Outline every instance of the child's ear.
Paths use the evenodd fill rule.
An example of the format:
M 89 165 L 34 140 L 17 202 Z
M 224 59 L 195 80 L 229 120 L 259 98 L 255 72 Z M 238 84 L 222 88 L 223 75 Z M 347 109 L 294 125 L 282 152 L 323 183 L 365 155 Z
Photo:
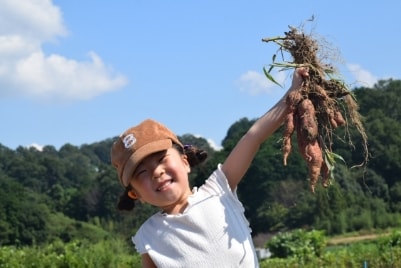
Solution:
M 138 195 L 132 190 L 131 190 L 127 192 L 127 194 L 130 198 L 134 200 L 138 199 Z
M 185 155 L 183 155 L 183 159 L 188 173 L 190 173 L 191 170 L 190 165 L 188 159 L 189 158 Z

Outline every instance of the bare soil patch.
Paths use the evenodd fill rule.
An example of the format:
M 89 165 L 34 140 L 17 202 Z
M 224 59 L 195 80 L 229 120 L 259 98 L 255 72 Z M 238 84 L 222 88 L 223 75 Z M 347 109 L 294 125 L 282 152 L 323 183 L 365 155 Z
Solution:
M 364 234 L 366 235 L 361 235 L 346 237 L 337 237 L 329 239 L 327 245 L 331 246 L 336 245 L 350 244 L 353 243 L 363 241 L 374 240 L 387 235 L 389 234 Z

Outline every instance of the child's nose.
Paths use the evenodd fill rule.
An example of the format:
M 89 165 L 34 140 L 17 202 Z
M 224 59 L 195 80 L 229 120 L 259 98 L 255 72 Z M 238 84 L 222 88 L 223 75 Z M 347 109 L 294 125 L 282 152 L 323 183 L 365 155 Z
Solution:
M 158 165 L 154 170 L 152 179 L 154 180 L 158 180 L 164 173 L 164 170 L 162 166 L 160 165 Z

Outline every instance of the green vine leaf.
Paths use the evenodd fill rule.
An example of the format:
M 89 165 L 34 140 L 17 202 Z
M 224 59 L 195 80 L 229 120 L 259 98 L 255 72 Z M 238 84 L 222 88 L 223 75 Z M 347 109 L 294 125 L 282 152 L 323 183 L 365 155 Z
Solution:
M 263 67 L 263 69 L 264 73 L 267 78 L 268 79 L 272 82 L 276 84 L 281 87 L 283 86 L 279 84 L 273 77 L 269 72 L 271 71 L 272 67 L 268 70 L 270 71 L 268 72 L 265 67 Z

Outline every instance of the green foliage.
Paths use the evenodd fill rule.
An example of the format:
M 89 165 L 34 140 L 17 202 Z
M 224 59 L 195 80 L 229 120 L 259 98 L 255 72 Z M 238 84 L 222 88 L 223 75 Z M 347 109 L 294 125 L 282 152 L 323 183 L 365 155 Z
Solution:
M 303 254 L 302 252 L 296 255 L 292 255 L 285 258 L 270 258 L 262 260 L 260 263 L 260 268 L 271 267 L 277 268 L 292 267 L 303 267 L 307 268 L 322 267 L 356 268 L 363 267 L 401 267 L 401 234 L 399 230 L 395 230 L 391 235 L 382 237 L 376 240 L 368 242 L 356 242 L 342 246 L 332 246 L 323 248 L 319 256 L 314 255 L 307 251 Z M 321 239 L 319 233 L 317 240 Z
M 291 232 L 280 233 L 275 236 L 267 242 L 267 247 L 270 251 L 272 253 L 272 257 L 281 258 L 286 258 L 293 257 L 304 260 L 312 258 L 315 256 L 321 256 L 326 245 L 326 238 L 323 231 L 312 230 L 308 232 L 302 229 L 298 229 Z
M 58 241 L 41 246 L 21 247 L 7 246 L 9 247 L 0 247 L 0 267 L 4 268 L 25 267 L 67 267 L 71 268 L 86 267 L 90 268 L 99 267 L 113 267 L 117 268 L 134 267 L 140 267 L 141 263 L 140 256 L 133 252 L 132 244 L 129 244 L 116 239 L 107 239 L 95 243 L 93 242 L 76 240 L 66 243 Z M 319 255 L 311 253 L 310 247 L 300 246 L 296 254 L 283 258 L 270 258 L 260 261 L 260 268 L 269 267 L 303 267 L 307 268 L 312 267 L 342 267 L 346 268 L 361 267 L 365 264 L 369 267 L 400 267 L 401 263 L 401 234 L 399 230 L 395 230 L 391 235 L 380 237 L 377 241 L 352 243 L 344 246 L 326 247 L 321 250 Z M 295 236 L 309 244 L 321 244 L 323 236 L 321 232 L 312 231 L 311 234 L 298 230 Z
M 382 250 L 386 250 L 390 247 L 397 247 L 401 248 L 401 230 L 397 230 L 396 228 L 389 236 L 386 236 L 380 239 L 379 242 L 379 249 Z
M 401 100 L 401 81 L 389 79 L 380 81 L 372 88 L 358 88 L 354 90 L 360 105 L 360 112 L 365 118 L 365 123 L 368 134 L 370 152 L 372 156 L 369 165 L 377 173 L 385 178 L 387 183 L 390 187 L 398 180 L 401 173 L 401 153 L 400 149 L 401 137 L 399 134 L 401 130 L 401 107 L 399 104 Z
M 267 203 L 261 206 L 257 211 L 258 215 L 257 215 L 260 220 L 260 225 L 264 225 L 266 229 L 267 230 L 274 231 L 272 232 L 281 230 L 285 227 L 284 222 L 285 224 L 285 219 L 287 218 L 289 210 L 284 206 L 279 203 L 273 202 L 275 203 Z
M 86 240 L 90 241 L 95 242 L 101 241 L 111 236 L 111 233 L 106 230 L 100 226 L 93 224 L 79 221 L 71 219 L 60 213 L 54 213 L 49 216 L 48 221 L 48 232 L 50 241 L 61 239 L 62 241 L 67 242 L 74 240 L 78 238 L 82 240 Z
M 56 241 L 45 246 L 27 247 L 18 248 L 12 247 L 4 247 L 0 248 L 0 267 L 8 268 L 9 267 L 39 267 L 44 268 L 63 267 L 74 268 L 89 267 L 87 268 L 108 267 L 122 268 L 129 267 L 140 267 L 140 256 L 132 253 L 128 246 L 120 240 L 105 240 L 95 243 L 84 241 L 79 241 L 75 240 L 65 244 L 60 241 Z
M 7 177 L 1 176 L 0 177 L 0 245 L 8 244 L 23 245 L 31 245 L 41 241 L 46 241 L 48 238 L 48 232 L 49 225 L 47 220 L 50 213 L 47 206 L 44 203 L 44 199 L 39 195 L 24 188 L 19 184 Z
M 401 182 L 397 182 L 391 187 L 390 192 L 391 200 L 390 205 L 393 211 L 400 212 L 401 212 Z

